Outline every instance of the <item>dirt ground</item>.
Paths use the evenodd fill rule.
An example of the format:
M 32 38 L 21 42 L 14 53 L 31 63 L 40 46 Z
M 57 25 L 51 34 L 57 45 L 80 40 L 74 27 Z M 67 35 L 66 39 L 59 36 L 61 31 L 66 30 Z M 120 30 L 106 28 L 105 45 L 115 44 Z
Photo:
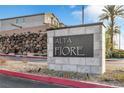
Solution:
M 2 65 L 0 62 L 0 69 L 7 69 L 17 71 L 24 71 L 28 69 L 42 68 L 46 68 L 47 66 L 47 62 L 31 62 L 27 60 L 20 61 L 10 60 L 6 59 L 8 60 L 2 59 L 3 61 L 7 61 L 2 63 Z M 116 70 L 124 70 L 124 60 L 113 60 L 115 61 L 109 60 L 111 61 L 106 61 L 106 72 L 110 72 Z
M 23 61 L 19 61 L 5 60 L 7 61 L 2 63 L 2 65 L 0 62 L 0 69 L 5 69 L 13 71 L 25 72 L 30 70 L 37 69 L 38 70 L 40 68 L 47 68 L 47 63 L 45 62 L 33 62 Z
M 106 61 L 106 69 L 107 71 L 120 70 L 124 70 L 124 60 L 109 60 L 111 61 Z

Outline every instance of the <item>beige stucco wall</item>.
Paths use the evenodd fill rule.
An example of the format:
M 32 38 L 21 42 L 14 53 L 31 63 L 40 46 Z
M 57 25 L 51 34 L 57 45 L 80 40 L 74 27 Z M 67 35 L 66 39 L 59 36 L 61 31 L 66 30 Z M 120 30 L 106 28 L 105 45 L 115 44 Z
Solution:
M 11 18 L 9 19 L 0 20 L 1 25 L 0 28 L 1 31 L 6 30 L 12 30 L 17 29 L 19 28 L 10 24 L 14 24 L 17 25 L 22 26 L 22 28 L 32 27 L 39 26 L 43 25 L 44 21 L 44 15 L 41 14 L 41 15 L 28 16 L 24 17 Z M 19 20 L 23 20 L 22 21 L 17 23 L 17 19 Z
M 56 18 L 53 14 L 50 13 L 46 14 L 45 14 L 44 18 L 45 16 L 45 23 L 47 23 L 57 27 L 59 27 L 60 24 L 58 18 L 57 20 L 57 16 Z

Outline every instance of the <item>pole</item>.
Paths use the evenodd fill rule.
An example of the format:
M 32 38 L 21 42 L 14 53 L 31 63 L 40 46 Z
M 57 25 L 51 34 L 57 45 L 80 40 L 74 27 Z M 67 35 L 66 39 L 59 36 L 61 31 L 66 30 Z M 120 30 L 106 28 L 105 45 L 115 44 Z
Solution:
M 119 37 L 119 56 L 120 58 L 120 54 L 121 44 L 121 32 L 120 30 Z
M 84 5 L 82 5 L 82 24 L 84 24 Z

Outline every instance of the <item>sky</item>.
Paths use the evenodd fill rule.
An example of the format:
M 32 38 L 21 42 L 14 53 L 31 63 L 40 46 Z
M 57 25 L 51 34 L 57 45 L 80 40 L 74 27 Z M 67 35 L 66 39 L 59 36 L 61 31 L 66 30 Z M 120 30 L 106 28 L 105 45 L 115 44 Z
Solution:
M 12 5 L 8 5 L 6 6 L 4 5 L 0 5 L 0 19 L 4 18 L 8 18 L 13 17 L 27 15 L 41 13 L 51 13 L 51 12 L 55 14 L 61 22 L 62 22 L 66 25 L 78 25 L 82 23 L 82 14 L 81 9 L 82 11 L 82 6 L 78 5 L 79 6 L 73 5 L 50 5 L 52 6 L 48 5 L 14 5 L 16 6 Z M 90 23 L 99 22 L 99 15 L 104 12 L 101 10 L 105 7 L 104 6 L 96 5 L 88 5 L 84 7 L 84 23 Z M 121 48 L 124 49 L 124 25 L 123 27 L 124 23 L 124 19 L 120 18 L 119 18 L 116 20 L 119 25 L 120 25 L 121 29 Z

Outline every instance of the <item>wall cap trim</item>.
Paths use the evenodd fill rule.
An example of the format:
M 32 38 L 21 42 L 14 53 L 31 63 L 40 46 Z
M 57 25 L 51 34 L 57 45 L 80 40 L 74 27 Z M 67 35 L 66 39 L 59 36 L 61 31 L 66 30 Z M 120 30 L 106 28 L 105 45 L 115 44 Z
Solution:
M 47 29 L 47 31 L 56 30 L 63 29 L 72 28 L 83 27 L 88 26 L 101 25 L 105 27 L 106 26 L 102 23 L 104 22 L 99 22 L 95 23 L 85 24 L 81 25 L 83 24 L 79 25 L 69 26 L 57 28 L 53 28 Z

